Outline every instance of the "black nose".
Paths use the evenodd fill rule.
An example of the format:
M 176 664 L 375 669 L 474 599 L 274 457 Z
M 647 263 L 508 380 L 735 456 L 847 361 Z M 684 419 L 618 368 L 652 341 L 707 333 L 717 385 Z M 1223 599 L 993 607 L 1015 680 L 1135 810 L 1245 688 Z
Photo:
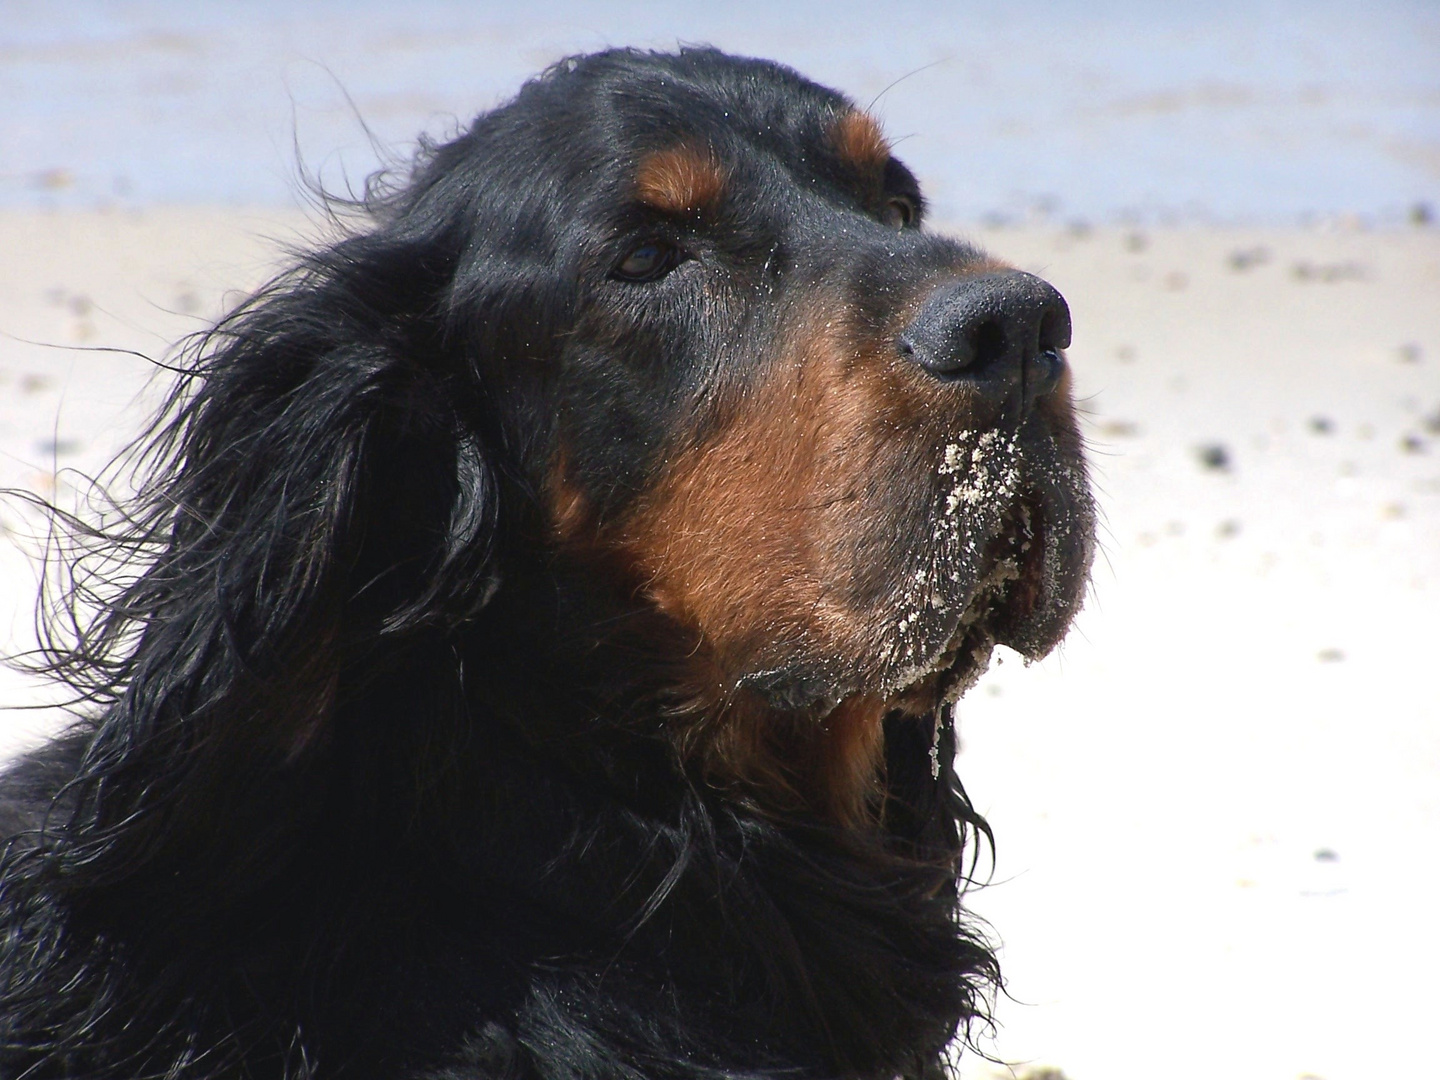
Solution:
M 937 379 L 974 385 L 999 405 L 1017 401 L 1026 408 L 1056 387 L 1065 365 L 1058 352 L 1070 344 L 1071 319 L 1065 300 L 1052 286 L 1032 274 L 1013 271 L 983 274 L 947 284 L 936 290 L 897 340 L 897 349 Z

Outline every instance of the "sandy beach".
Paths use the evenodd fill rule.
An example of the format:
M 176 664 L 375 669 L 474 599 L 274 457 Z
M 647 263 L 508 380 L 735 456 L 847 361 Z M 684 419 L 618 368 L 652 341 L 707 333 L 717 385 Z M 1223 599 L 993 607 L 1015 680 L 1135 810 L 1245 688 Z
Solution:
M 1062 289 L 1075 312 L 1074 364 L 1104 516 L 1103 547 L 1084 614 L 1060 652 L 1028 670 L 1009 653 L 960 704 L 960 774 L 998 836 L 994 874 L 970 905 L 992 923 L 1010 984 L 991 1051 L 1019 1074 L 1046 1065 L 1074 1080 L 1360 1078 L 1425 1074 L 1435 1066 L 1430 1027 L 1439 1008 L 1436 843 L 1440 836 L 1440 734 L 1433 677 L 1440 576 L 1440 229 L 1325 229 L 952 228 Z M 274 270 L 284 243 L 318 231 L 298 212 L 200 208 L 0 214 L 0 484 L 67 504 L 140 427 L 164 386 L 164 373 L 126 349 L 163 359 L 168 344 L 201 327 Z M 11 651 L 28 645 L 38 570 L 29 541 L 40 520 L 13 497 L 0 507 L 0 621 Z M 10 711 L 0 727 L 0 754 L 10 754 L 55 727 L 55 712 Z M 0 702 L 9 707 L 44 700 L 45 691 L 15 672 L 0 674 Z M 970 1058 L 964 1080 L 1010 1075 L 1008 1068 Z

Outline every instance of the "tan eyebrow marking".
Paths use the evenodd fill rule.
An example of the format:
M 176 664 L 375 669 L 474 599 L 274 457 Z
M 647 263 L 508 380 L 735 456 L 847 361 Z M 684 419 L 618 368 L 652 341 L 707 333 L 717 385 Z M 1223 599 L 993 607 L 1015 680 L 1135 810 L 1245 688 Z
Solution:
M 857 170 L 867 172 L 881 170 L 892 155 L 890 146 L 878 122 L 868 114 L 859 110 L 853 110 L 837 118 L 831 130 L 831 140 L 840 157 Z
M 653 152 L 641 161 L 636 174 L 636 193 L 640 200 L 655 209 L 672 214 L 694 214 L 714 207 L 725 192 L 727 178 L 725 170 L 708 149 L 689 144 L 681 145 Z

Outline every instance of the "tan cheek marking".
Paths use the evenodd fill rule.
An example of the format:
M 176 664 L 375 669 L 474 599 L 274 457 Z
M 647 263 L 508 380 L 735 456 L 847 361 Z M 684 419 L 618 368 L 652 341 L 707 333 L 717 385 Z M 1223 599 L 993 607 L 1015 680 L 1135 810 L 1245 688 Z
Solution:
M 895 471 L 894 447 L 914 442 L 916 397 L 892 364 L 875 355 L 879 346 L 848 341 L 819 310 L 798 324 L 774 371 L 719 436 L 676 457 L 646 503 L 623 523 L 616 541 L 635 562 L 652 603 L 676 621 L 697 631 L 704 647 L 693 659 L 696 697 L 713 703 L 705 728 L 688 732 L 686 756 L 698 755 L 715 781 L 760 790 L 771 805 L 801 804 L 837 823 L 859 824 L 873 806 L 883 739 L 880 702 L 865 697 L 844 702 L 823 720 L 777 712 L 732 687 L 736 673 L 760 665 L 766 648 L 803 644 L 828 657 L 860 656 L 868 646 L 867 614 L 848 609 L 832 586 L 845 575 L 846 531 L 860 529 L 865 487 Z
M 882 170 L 891 156 L 891 148 L 878 122 L 867 113 L 856 110 L 845 114 L 836 121 L 831 131 L 831 138 L 836 151 L 845 162 L 860 172 L 872 173 Z
M 727 178 L 723 167 L 708 150 L 689 144 L 682 145 L 654 152 L 641 161 L 636 174 L 636 194 L 639 200 L 659 211 L 672 214 L 694 214 L 715 208 L 725 193 Z
M 840 343 L 822 327 L 800 330 L 775 371 L 721 436 L 678 457 L 642 510 L 627 524 L 623 544 L 648 571 L 652 599 L 671 616 L 700 628 L 723 661 L 742 661 L 749 649 L 773 640 L 846 638 L 855 632 L 828 593 L 829 559 L 857 499 L 857 487 L 875 472 L 874 449 L 899 402 L 885 403 L 892 390 L 874 362 L 852 365 L 840 353 Z

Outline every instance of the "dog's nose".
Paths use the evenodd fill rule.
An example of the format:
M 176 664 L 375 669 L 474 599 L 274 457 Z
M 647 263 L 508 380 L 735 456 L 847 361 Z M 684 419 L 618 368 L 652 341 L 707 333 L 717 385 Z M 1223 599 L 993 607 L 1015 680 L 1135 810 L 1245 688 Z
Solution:
M 897 350 L 938 380 L 970 384 L 1000 405 L 1017 398 L 1025 409 L 1057 386 L 1065 365 L 1058 351 L 1070 345 L 1071 323 L 1067 304 L 1055 289 L 1037 276 L 1016 271 L 982 274 L 942 285 L 927 299 L 918 315 L 897 338 Z

